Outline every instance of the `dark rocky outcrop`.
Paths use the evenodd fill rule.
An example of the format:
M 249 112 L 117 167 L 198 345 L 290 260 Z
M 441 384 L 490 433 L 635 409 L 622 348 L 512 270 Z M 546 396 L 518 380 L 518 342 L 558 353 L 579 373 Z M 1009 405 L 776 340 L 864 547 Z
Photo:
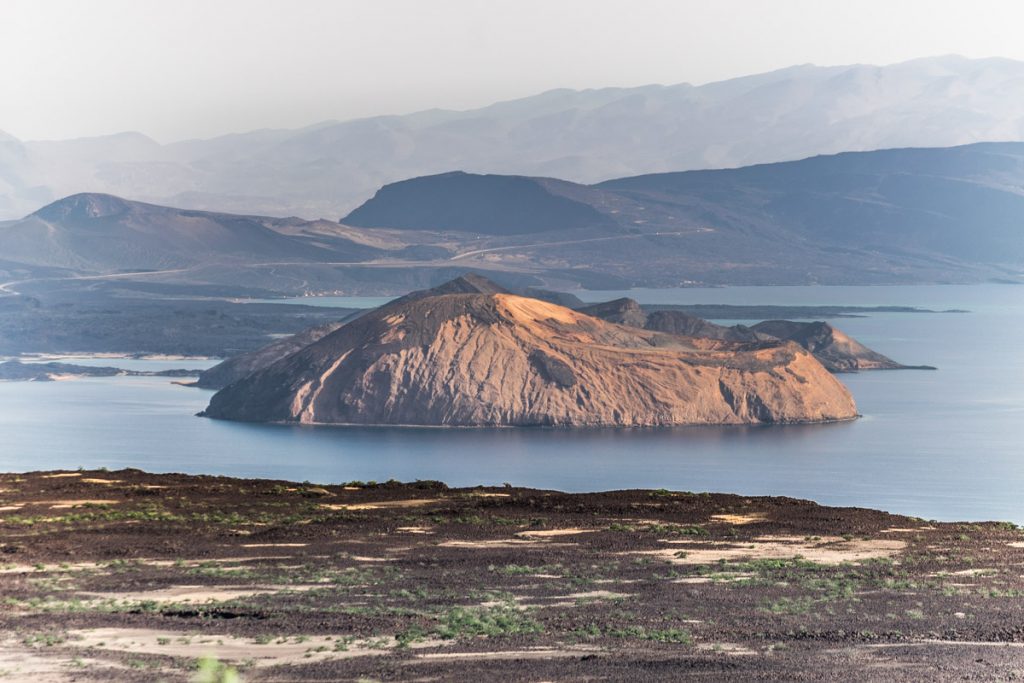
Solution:
M 644 328 L 674 334 L 732 341 L 757 341 L 771 338 L 767 335 L 761 334 L 744 325 L 725 326 L 713 323 L 698 317 L 674 310 L 657 310 L 647 315 Z
M 617 228 L 617 221 L 593 206 L 605 193 L 585 186 L 557 179 L 498 175 L 479 175 L 456 171 L 448 173 L 420 177 L 385 185 L 369 200 L 341 220 L 343 224 L 360 227 L 384 227 L 407 230 L 440 230 L 499 235 L 513 235 L 583 228 Z
M 890 369 L 935 369 L 930 366 L 906 366 L 872 350 L 825 322 L 798 322 L 782 320 L 765 321 L 750 327 L 743 325 L 726 326 L 713 323 L 677 310 L 658 310 L 647 312 L 637 301 L 627 298 L 585 306 L 579 311 L 608 321 L 659 332 L 682 336 L 740 342 L 753 342 L 769 340 L 793 341 L 811 353 L 831 372 L 855 372 L 861 370 Z
M 614 300 L 590 305 L 577 309 L 582 313 L 611 322 L 641 328 L 646 328 L 647 316 L 638 302 L 629 298 L 621 298 Z
M 870 349 L 826 322 L 798 322 L 782 320 L 760 322 L 751 328 L 757 332 L 777 338 L 796 342 L 809 351 L 828 369 L 833 372 L 855 372 L 861 370 L 892 369 L 935 369 L 931 366 L 906 366 Z

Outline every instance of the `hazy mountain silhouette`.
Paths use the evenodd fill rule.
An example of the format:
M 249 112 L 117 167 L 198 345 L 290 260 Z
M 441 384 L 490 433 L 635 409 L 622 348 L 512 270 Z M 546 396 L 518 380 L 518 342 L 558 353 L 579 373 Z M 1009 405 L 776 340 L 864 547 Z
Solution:
M 501 225 L 511 204 L 537 226 L 557 225 L 563 208 L 552 199 L 572 196 L 575 210 L 566 231 L 587 222 L 587 207 L 605 220 L 590 219 L 592 230 L 556 240 L 550 234 L 499 251 L 508 260 L 528 255 L 539 261 L 561 259 L 575 268 L 583 267 L 646 284 L 669 285 L 683 280 L 727 284 L 753 284 L 930 281 L 956 281 L 1020 275 L 1024 249 L 1024 143 L 983 143 L 955 148 L 888 150 L 815 157 L 803 160 L 735 169 L 672 173 L 624 178 L 586 187 L 538 179 L 529 192 L 515 191 L 526 179 L 450 174 L 414 179 L 386 188 L 342 221 L 392 228 L 464 229 L 469 226 Z M 424 212 L 421 197 L 429 195 L 432 203 Z M 557 189 L 542 195 L 534 191 L 540 187 Z
M 37 266 L 64 268 L 85 272 L 182 268 L 204 263 L 243 263 L 288 259 L 313 262 L 339 260 L 344 256 L 366 259 L 381 251 L 334 235 L 337 225 L 303 221 L 186 210 L 131 201 L 110 195 L 85 193 L 68 197 L 46 206 L 21 220 L 0 224 L 0 251 L 6 260 Z M 315 240 L 314 234 L 323 228 L 327 231 L 322 240 Z
M 22 142 L 0 134 L 0 218 L 18 218 L 62 196 L 85 191 L 102 192 L 188 208 L 285 216 L 334 217 L 348 213 L 383 185 L 406 178 L 461 169 L 475 172 L 554 177 L 585 183 L 638 174 L 738 166 L 800 158 L 823 153 L 914 146 L 953 146 L 979 141 L 1024 140 L 1024 63 L 1010 60 L 939 57 L 886 66 L 859 65 L 828 67 L 805 65 L 699 86 L 685 84 L 587 90 L 557 90 L 468 111 L 427 111 L 409 115 L 323 123 L 297 130 L 267 130 L 161 145 L 137 133 L 55 142 Z
M 981 143 L 957 148 L 889 150 L 841 154 L 745 168 L 636 176 L 587 186 L 554 179 L 451 173 L 412 179 L 385 187 L 340 223 L 237 215 L 168 208 L 96 194 L 78 195 L 56 202 L 19 221 L 0 223 L 0 274 L 15 279 L 25 270 L 62 269 L 80 274 L 107 273 L 127 282 L 123 271 L 159 270 L 161 282 L 241 286 L 280 293 L 398 291 L 436 284 L 470 270 L 490 272 L 501 284 L 523 288 L 543 283 L 613 288 L 632 285 L 673 286 L 683 283 L 726 284 L 850 284 L 1024 280 L 1024 143 Z

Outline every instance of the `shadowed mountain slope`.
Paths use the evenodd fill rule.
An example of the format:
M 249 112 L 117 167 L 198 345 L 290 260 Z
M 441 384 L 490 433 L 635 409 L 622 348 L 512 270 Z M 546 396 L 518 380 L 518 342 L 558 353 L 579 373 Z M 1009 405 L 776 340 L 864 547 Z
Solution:
M 705 223 L 736 231 L 786 239 L 789 244 L 805 243 L 877 251 L 894 256 L 945 258 L 980 263 L 1023 263 L 1024 254 L 1024 143 L 984 143 L 962 147 L 939 149 L 897 149 L 842 154 L 728 170 L 683 172 L 625 178 L 603 183 L 597 187 L 622 193 L 643 204 L 663 203 L 695 219 L 702 215 Z
M 939 149 L 898 149 L 836 155 L 729 170 L 683 172 L 624 178 L 591 186 L 558 186 L 564 195 L 571 189 L 574 213 L 563 216 L 549 201 L 552 195 L 505 191 L 530 179 L 457 173 L 416 179 L 388 187 L 343 221 L 375 219 L 361 224 L 398 229 L 417 227 L 482 231 L 486 217 L 509 216 L 508 202 L 514 200 L 516 215 L 534 221 L 535 236 L 512 241 L 513 218 L 493 231 L 510 239 L 479 250 L 495 264 L 561 264 L 653 286 L 674 286 L 681 282 L 717 284 L 756 284 L 964 282 L 992 279 L 1024 281 L 1024 143 L 982 143 L 963 147 Z M 431 196 L 419 224 L 417 197 Z
M 452 173 L 411 180 L 382 188 L 377 196 L 344 220 L 374 227 L 358 227 L 330 222 L 218 214 L 160 207 L 101 195 L 77 195 L 48 206 L 23 220 L 0 224 L 0 276 L 15 280 L 47 268 L 125 278 L 119 271 L 160 270 L 161 282 L 234 286 L 288 293 L 397 292 L 436 283 L 470 270 L 485 271 L 499 281 L 527 286 L 614 288 L 691 284 L 879 284 L 1024 281 L 1024 143 L 983 143 L 959 148 L 882 150 L 720 171 L 687 172 L 625 178 L 590 187 L 550 179 Z
M 335 237 L 328 246 L 303 235 L 297 224 L 317 226 L 303 221 L 193 211 L 141 203 L 101 194 L 79 194 L 54 202 L 21 220 L 0 224 L 0 251 L 5 259 L 34 266 L 57 267 L 92 272 L 181 268 L 209 262 L 254 262 L 278 260 L 329 261 L 345 258 L 365 259 L 381 252 L 367 246 Z
M 783 320 L 765 321 L 749 327 L 744 325 L 724 326 L 679 311 L 667 310 L 645 311 L 637 301 L 627 298 L 591 305 L 576 310 L 608 321 L 649 330 L 684 336 L 740 342 L 753 342 L 771 340 L 793 341 L 811 353 L 830 372 L 855 372 L 861 370 L 918 368 L 933 369 L 929 366 L 906 366 L 870 349 L 826 322 L 798 322 Z
M 795 342 L 812 353 L 826 368 L 833 372 L 852 372 L 863 370 L 916 368 L 914 369 L 935 369 L 930 366 L 906 366 L 870 349 L 826 322 L 798 322 L 782 320 L 763 321 L 751 327 L 758 333 L 781 339 Z
M 512 235 L 589 228 L 615 228 L 615 221 L 591 205 L 600 202 L 603 192 L 557 179 L 491 175 L 476 175 L 460 172 L 452 173 L 416 178 L 386 185 L 371 199 L 341 220 L 345 224 L 360 227 L 382 227 L 416 230 L 446 230 L 497 235 Z
M 478 172 L 560 177 L 585 184 L 630 175 L 692 169 L 735 167 L 845 151 L 915 146 L 953 146 L 985 140 L 1024 140 L 1024 62 L 1003 59 L 969 59 L 946 55 L 889 65 L 799 66 L 697 86 L 685 84 L 578 90 L 561 89 L 465 111 L 430 110 L 407 115 L 327 122 L 292 130 L 261 130 L 162 145 L 137 132 L 65 141 L 21 141 L 0 134 L 0 218 L 18 218 L 59 197 L 83 191 L 101 192 L 194 209 L 283 216 L 336 217 L 351 211 L 381 186 L 405 178 L 462 169 Z

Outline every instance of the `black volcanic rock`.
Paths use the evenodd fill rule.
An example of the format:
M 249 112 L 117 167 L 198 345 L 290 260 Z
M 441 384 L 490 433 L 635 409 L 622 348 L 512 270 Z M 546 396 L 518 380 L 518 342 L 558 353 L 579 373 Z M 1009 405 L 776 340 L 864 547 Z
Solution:
M 812 353 L 828 369 L 833 372 L 855 372 L 861 370 L 890 369 L 935 369 L 930 366 L 906 366 L 870 349 L 826 322 L 798 322 L 782 320 L 772 320 L 755 324 L 752 329 L 760 333 L 781 339 L 795 342 Z
M 481 175 L 453 172 L 438 175 L 421 177 L 385 185 L 370 200 L 340 220 L 347 225 L 362 227 L 380 227 L 409 230 L 457 231 L 495 235 L 512 235 L 584 228 L 617 228 L 617 222 L 591 205 L 602 193 L 584 186 L 554 179 L 519 176 Z
M 528 287 L 519 293 L 526 297 L 538 299 L 577 310 L 586 304 L 575 295 L 570 293 L 544 289 L 533 287 Z
M 627 325 L 633 327 L 646 328 L 647 315 L 643 310 L 638 302 L 629 298 L 621 298 L 615 300 L 589 305 L 576 309 L 581 312 L 610 322 Z
M 576 308 L 581 312 L 607 321 L 660 332 L 685 336 L 732 341 L 752 342 L 773 338 L 768 335 L 760 334 L 743 325 L 729 326 L 718 325 L 680 311 L 670 310 L 656 310 L 649 313 L 635 300 L 628 298 L 621 298 L 615 300 L 593 304 Z
M 769 337 L 761 334 L 744 325 L 726 326 L 715 324 L 698 317 L 674 310 L 659 310 L 648 313 L 645 325 L 647 329 L 669 333 L 698 337 L 735 341 L 759 341 Z
M 648 313 L 634 300 L 626 298 L 580 307 L 580 312 L 611 322 L 673 335 L 736 342 L 756 342 L 770 340 L 792 341 L 809 351 L 831 372 L 855 372 L 859 370 L 916 368 L 931 369 L 931 366 L 904 366 L 872 350 L 825 322 L 797 322 L 782 320 L 765 321 L 750 327 L 742 325 L 727 326 L 719 325 L 677 310 L 656 310 Z

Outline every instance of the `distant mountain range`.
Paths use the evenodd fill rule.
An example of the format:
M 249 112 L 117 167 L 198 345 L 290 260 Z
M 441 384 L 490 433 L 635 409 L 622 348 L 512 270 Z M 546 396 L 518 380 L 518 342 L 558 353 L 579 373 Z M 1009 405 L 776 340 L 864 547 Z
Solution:
M 901 147 L 947 147 L 981 141 L 1024 141 L 1024 63 L 1010 60 L 939 57 L 886 66 L 801 66 L 699 86 L 685 84 L 577 91 L 558 90 L 469 111 L 432 110 L 409 115 L 323 123 L 296 130 L 267 130 L 162 145 L 138 133 L 64 141 L 21 141 L 0 132 L 0 219 L 21 217 L 61 197 L 82 192 L 106 193 L 185 208 L 251 214 L 336 218 L 353 210 L 380 186 L 406 178 L 460 169 L 480 173 L 557 177 L 582 183 L 640 174 L 749 165 L 839 152 Z
M 169 208 L 95 194 L 74 195 L 19 220 L 0 223 L 0 274 L 10 280 L 86 276 L 98 281 L 168 286 L 230 287 L 277 294 L 398 292 L 437 284 L 469 270 L 485 271 L 506 285 L 610 288 L 699 284 L 874 284 L 1024 280 L 1024 143 L 983 143 L 955 148 L 889 150 L 843 154 L 728 170 L 694 171 L 623 178 L 588 186 L 555 179 L 453 172 L 392 183 L 339 222 L 245 216 Z
M 760 284 L 949 282 L 1021 277 L 1024 260 L 1024 143 L 981 143 L 957 148 L 889 150 L 843 154 L 735 169 L 686 172 L 630 177 L 588 186 L 545 180 L 452 173 L 391 184 L 343 220 L 345 224 L 370 228 L 437 229 L 445 224 L 465 231 L 504 237 L 503 245 L 477 250 L 489 265 L 582 268 L 637 284 L 668 286 L 695 282 L 717 284 Z M 511 217 L 522 215 L 523 223 L 509 227 Z M 545 229 L 562 221 L 567 227 Z

